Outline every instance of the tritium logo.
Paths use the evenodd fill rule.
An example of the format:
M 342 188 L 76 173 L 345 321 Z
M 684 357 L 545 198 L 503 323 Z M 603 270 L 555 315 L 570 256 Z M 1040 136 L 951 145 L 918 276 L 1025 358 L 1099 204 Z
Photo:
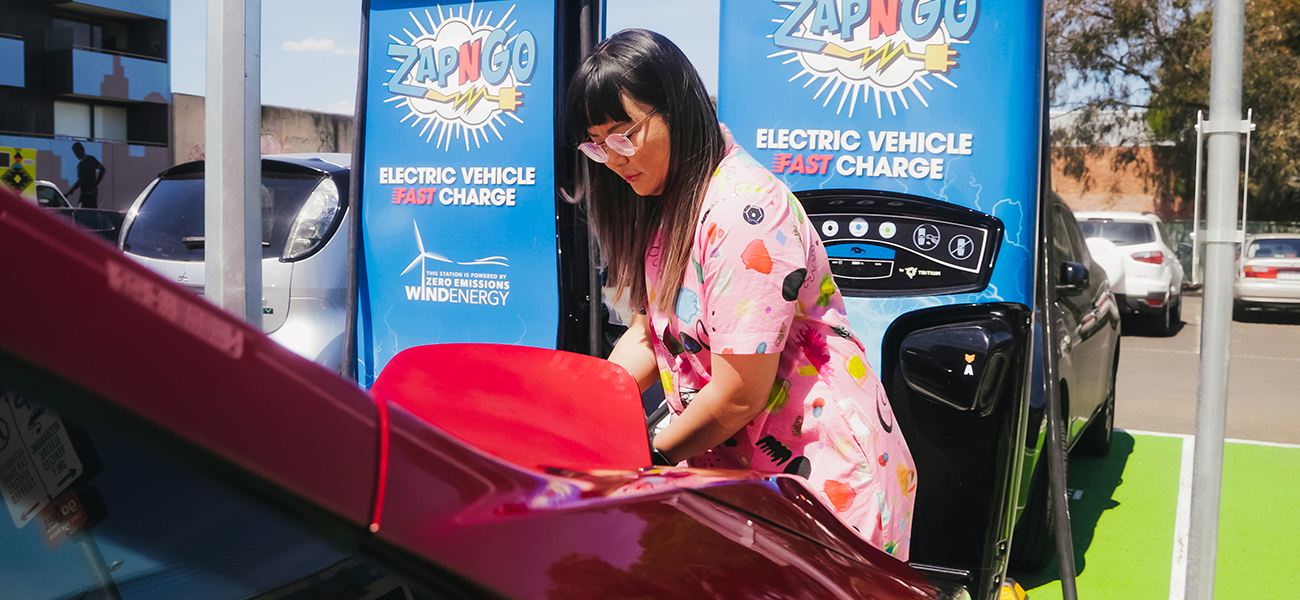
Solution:
M 522 123 L 517 111 L 524 103 L 521 88 L 526 87 L 538 68 L 538 51 L 535 36 L 527 28 L 512 34 L 511 30 L 518 23 L 510 18 L 514 5 L 496 20 L 490 12 L 480 9 L 476 15 L 472 3 L 468 9 L 436 7 L 437 19 L 426 8 L 421 16 L 409 11 L 412 23 L 399 30 L 407 39 L 391 34 L 387 54 L 398 66 L 386 71 L 391 76 L 385 84 L 392 96 L 384 102 L 395 102 L 398 110 L 407 110 L 400 122 L 412 121 L 411 126 L 427 143 L 437 139 L 436 146 L 449 150 L 452 142 L 463 138 L 466 150 L 479 147 L 493 138 L 503 140 L 501 129 L 507 124 L 502 115 Z
M 866 105 L 874 101 L 877 118 L 882 117 L 886 106 L 891 114 L 910 108 L 909 99 L 928 107 L 925 94 L 934 90 L 931 79 L 955 88 L 957 84 L 946 76 L 960 65 L 953 59 L 960 57 L 953 44 L 965 44 L 974 31 L 979 17 L 980 0 L 772 0 L 788 11 L 771 37 L 779 51 L 768 56 L 789 63 L 798 63 L 800 70 L 788 81 L 796 82 L 806 75 L 805 88 L 825 79 L 812 96 L 828 107 L 838 94 L 837 115 L 846 110 L 852 118 L 859 100 Z

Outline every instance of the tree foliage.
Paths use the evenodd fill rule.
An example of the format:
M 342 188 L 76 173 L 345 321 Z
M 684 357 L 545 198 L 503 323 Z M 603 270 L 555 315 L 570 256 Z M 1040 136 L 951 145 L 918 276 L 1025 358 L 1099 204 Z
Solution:
M 1050 102 L 1052 106 L 1076 112 L 1071 125 L 1053 132 L 1053 159 L 1061 163 L 1067 176 L 1089 181 L 1088 158 L 1102 155 L 1106 148 L 1118 144 L 1111 169 L 1137 169 L 1155 197 L 1158 211 L 1167 216 L 1190 216 L 1195 156 L 1195 118 L 1198 110 L 1208 119 L 1211 58 L 1211 5 L 1204 0 L 1047 0 Z M 1247 0 L 1242 105 L 1254 110 L 1255 131 L 1252 137 L 1250 164 L 1250 220 L 1300 220 L 1300 92 L 1300 0 Z M 1146 144 L 1152 149 L 1149 154 L 1138 150 Z

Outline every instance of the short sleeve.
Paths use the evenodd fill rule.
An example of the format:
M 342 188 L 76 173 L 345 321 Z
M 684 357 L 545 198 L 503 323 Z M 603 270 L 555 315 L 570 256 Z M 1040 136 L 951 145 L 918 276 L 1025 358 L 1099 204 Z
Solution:
M 709 209 L 703 220 L 695 249 L 698 259 L 694 274 L 701 281 L 703 317 L 713 353 L 768 354 L 781 352 L 798 308 L 799 291 L 806 284 L 808 251 L 800 226 L 805 218 L 798 202 L 783 184 L 763 171 L 764 178 L 735 184 L 731 190 L 723 190 L 726 197 Z

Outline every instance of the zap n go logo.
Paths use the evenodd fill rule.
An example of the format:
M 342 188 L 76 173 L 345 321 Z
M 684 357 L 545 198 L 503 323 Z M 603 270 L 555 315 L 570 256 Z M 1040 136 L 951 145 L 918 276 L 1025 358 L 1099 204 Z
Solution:
M 428 143 L 437 138 L 436 146 L 449 150 L 452 142 L 463 138 L 466 150 L 490 142 L 492 137 L 502 141 L 501 129 L 506 125 L 503 115 L 523 124 L 517 113 L 524 102 L 524 91 L 537 68 L 537 41 L 527 28 L 512 34 L 516 21 L 510 20 L 514 5 L 496 20 L 489 11 L 479 10 L 476 15 L 472 6 L 467 12 L 462 6 L 456 14 L 445 14 L 442 6 L 437 7 L 437 20 L 426 8 L 422 16 L 410 11 L 411 25 L 400 29 L 408 41 L 390 33 L 387 54 L 400 66 L 386 71 L 392 75 L 385 84 L 392 96 L 384 102 L 397 102 L 396 109 L 406 112 L 400 122 L 412 121 L 411 126 Z
M 865 104 L 874 102 L 877 118 L 882 116 L 886 105 L 891 115 L 911 107 L 909 99 L 928 107 L 924 96 L 935 89 L 932 80 L 956 88 L 957 84 L 947 77 L 959 65 L 953 59 L 960 56 L 953 46 L 966 43 L 975 30 L 979 15 L 980 0 L 772 0 L 778 5 L 790 11 L 770 37 L 780 50 L 767 57 L 782 60 L 784 64 L 797 63 L 800 69 L 789 81 L 796 82 L 807 75 L 803 87 L 809 87 L 824 79 L 813 95 L 828 107 L 838 94 L 837 115 L 847 109 L 851 118 L 859 101 Z

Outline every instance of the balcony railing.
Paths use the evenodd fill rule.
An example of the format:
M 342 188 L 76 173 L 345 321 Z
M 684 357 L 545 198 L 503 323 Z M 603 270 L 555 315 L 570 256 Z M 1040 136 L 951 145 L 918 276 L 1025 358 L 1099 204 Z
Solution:
M 133 140 L 116 140 L 75 136 L 41 133 L 22 131 L 14 131 L 0 130 L 0 136 L 11 137 L 21 137 L 41 139 L 50 139 L 76 141 L 104 144 L 119 144 L 137 146 L 160 147 L 166 147 L 169 145 L 164 142 L 156 142 Z
M 79 50 L 103 54 L 113 55 L 125 57 L 152 61 L 167 64 L 167 59 L 157 57 L 101 48 L 89 46 L 76 45 L 75 44 L 70 47 L 77 50 Z

